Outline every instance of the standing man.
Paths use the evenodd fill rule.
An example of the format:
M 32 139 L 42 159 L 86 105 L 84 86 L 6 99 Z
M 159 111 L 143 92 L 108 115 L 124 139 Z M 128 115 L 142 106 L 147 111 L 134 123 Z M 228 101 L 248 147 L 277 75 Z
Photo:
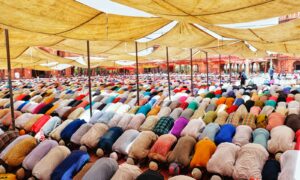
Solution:
M 240 74 L 241 86 L 244 86 L 246 81 L 247 77 L 244 71 L 243 70 Z
M 269 70 L 268 73 L 269 71 L 270 80 L 273 80 L 274 70 L 271 66 Z

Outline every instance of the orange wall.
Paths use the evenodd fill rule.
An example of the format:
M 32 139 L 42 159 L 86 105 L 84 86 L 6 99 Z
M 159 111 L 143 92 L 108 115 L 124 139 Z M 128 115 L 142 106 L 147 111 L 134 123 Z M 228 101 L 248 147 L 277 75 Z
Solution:
M 28 79 L 32 78 L 32 73 L 31 69 L 28 69 L 24 68 L 23 70 L 19 68 L 20 69 L 12 69 L 11 71 L 12 79 L 13 79 L 17 78 L 15 77 L 15 73 L 18 72 L 20 74 L 20 78 Z M 2 73 L 1 74 L 1 78 L 7 78 L 8 76 L 8 71 L 6 70 L 4 70 L 4 77 Z

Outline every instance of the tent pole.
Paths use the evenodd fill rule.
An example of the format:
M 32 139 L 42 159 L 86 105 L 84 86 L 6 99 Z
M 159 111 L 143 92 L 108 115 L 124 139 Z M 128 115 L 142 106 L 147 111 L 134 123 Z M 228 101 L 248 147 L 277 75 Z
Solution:
M 137 104 L 139 107 L 139 72 L 137 71 L 139 71 L 138 67 L 139 69 L 138 60 L 138 45 L 137 41 L 135 41 L 135 45 L 136 55 L 136 79 L 137 93 Z
M 191 73 L 191 95 L 194 96 L 193 85 L 193 60 L 192 47 L 190 50 L 190 59 Z
M 88 80 L 89 96 L 89 102 L 90 108 L 89 106 L 90 110 L 90 117 L 92 117 L 92 102 L 91 87 L 91 76 L 90 61 L 90 44 L 88 39 L 87 42 L 87 52 L 88 68 Z
M 231 56 L 229 54 L 229 82 L 231 85 Z
M 207 80 L 207 89 L 209 86 L 209 80 L 208 73 L 209 75 L 208 62 L 208 52 L 205 52 L 206 58 L 206 66 Z
M 11 65 L 10 52 L 9 37 L 9 33 L 7 29 L 5 29 L 5 38 L 6 50 L 7 60 L 8 76 L 8 81 L 10 97 L 10 106 L 11 112 L 12 124 L 12 128 L 15 129 L 15 123 L 14 110 L 13 93 L 12 89 L 11 72 Z
M 153 68 L 153 80 L 155 83 L 155 74 L 156 72 L 155 68 Z
M 221 86 L 221 77 L 222 79 L 221 72 L 221 54 L 219 54 L 219 74 L 220 84 L 220 88 Z
M 23 66 L 23 62 L 21 65 L 22 69 L 21 67 L 22 72 L 21 70 L 21 77 L 22 75 L 21 79 L 25 79 L 25 75 Z
M 166 54 L 167 68 L 167 72 L 168 86 L 169 100 L 171 100 L 171 93 L 170 84 L 170 80 L 169 65 L 169 56 L 168 47 L 166 47 Z

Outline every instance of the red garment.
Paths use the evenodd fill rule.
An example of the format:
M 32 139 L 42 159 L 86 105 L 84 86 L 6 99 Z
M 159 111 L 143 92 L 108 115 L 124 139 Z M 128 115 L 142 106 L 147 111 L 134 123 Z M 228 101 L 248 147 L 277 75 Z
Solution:
M 76 109 L 81 107 L 84 108 L 89 104 L 89 102 L 84 100 L 80 103 L 80 104 L 76 106 Z
M 222 94 L 222 90 L 217 90 L 213 93 L 216 95 L 221 95 Z
M 175 93 L 182 92 L 188 90 L 189 90 L 189 89 L 185 87 L 186 88 L 177 88 L 172 91 Z
M 82 94 L 78 96 L 74 99 L 78 101 L 83 99 L 84 97 L 85 99 L 85 95 Z
M 150 160 L 151 159 L 157 160 L 160 162 L 165 162 L 167 159 L 167 157 L 172 147 L 176 142 L 177 140 L 175 136 L 170 134 L 164 134 L 159 137 L 152 147 L 148 156 Z
M 122 99 L 120 97 L 116 97 L 113 101 L 112 103 L 116 103 L 120 101 Z
M 296 150 L 300 150 L 300 129 L 298 130 L 297 131 L 295 135 L 296 139 L 295 151 Z
M 27 94 L 21 94 L 15 98 L 17 99 L 15 100 L 19 101 L 23 99 L 26 95 Z
M 294 100 L 294 98 L 292 97 L 287 97 L 286 100 L 287 104 L 288 103 Z
M 40 103 L 40 104 L 36 106 L 32 113 L 33 114 L 38 114 L 38 113 L 41 109 L 47 105 L 46 103 Z
M 44 124 L 52 117 L 48 115 L 44 115 L 38 119 L 33 125 L 31 128 L 31 131 L 35 133 L 39 132 L 40 130 L 44 125 Z
M 227 113 L 229 114 L 236 111 L 238 108 L 238 106 L 237 105 L 233 105 L 227 109 Z
M 176 88 L 176 89 L 173 90 L 174 93 L 176 93 L 180 92 L 180 90 Z
M 157 92 L 156 91 L 156 89 L 151 88 L 150 94 L 151 93 Z
M 186 96 L 182 96 L 179 98 L 179 102 L 183 103 L 184 102 L 186 101 L 188 97 Z
M 183 110 L 187 108 L 189 104 L 190 103 L 184 102 L 183 101 L 179 107 L 181 107 Z
M 144 98 L 145 99 L 141 99 L 139 102 L 140 107 L 141 106 L 147 103 L 148 101 L 148 99 Z
M 184 90 L 184 92 L 190 89 L 186 88 L 180 88 L 180 92 L 183 92 Z

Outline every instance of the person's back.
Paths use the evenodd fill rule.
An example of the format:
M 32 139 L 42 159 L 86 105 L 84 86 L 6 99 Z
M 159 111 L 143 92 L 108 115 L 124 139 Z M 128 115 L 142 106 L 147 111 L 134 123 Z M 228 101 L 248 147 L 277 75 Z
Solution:
M 241 77 L 242 78 L 245 80 L 247 79 L 247 75 L 244 73 L 246 72 L 242 72 Z

